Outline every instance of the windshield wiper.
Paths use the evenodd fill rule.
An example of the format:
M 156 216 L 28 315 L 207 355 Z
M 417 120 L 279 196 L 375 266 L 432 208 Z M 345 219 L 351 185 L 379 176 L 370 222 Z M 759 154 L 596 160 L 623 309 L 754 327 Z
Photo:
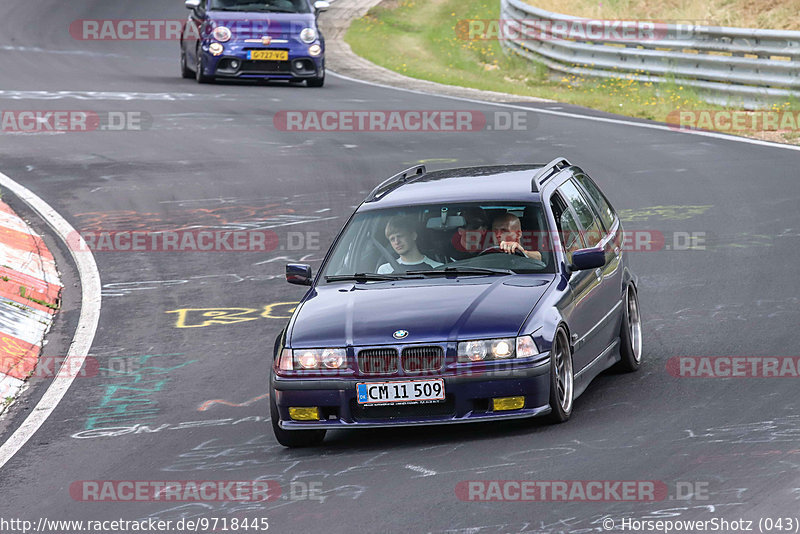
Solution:
M 410 271 L 411 274 L 432 275 L 510 275 L 517 274 L 513 271 L 508 269 L 472 267 L 445 267 L 445 269 Z
M 241 4 L 237 6 L 213 8 L 210 10 L 215 11 L 243 12 L 247 11 L 252 12 L 269 12 L 292 13 L 299 13 L 299 12 L 289 9 L 273 6 L 268 6 L 261 4 Z
M 388 281 L 408 279 L 423 278 L 420 276 L 414 276 L 411 274 L 389 274 L 367 273 L 356 273 L 354 274 L 327 276 L 325 278 L 327 282 L 346 281 L 352 280 L 359 281 Z
M 269 13 L 267 12 L 284 13 L 301 13 L 294 10 L 275 7 L 268 7 L 248 8 L 247 11 L 260 12 L 264 12 Z

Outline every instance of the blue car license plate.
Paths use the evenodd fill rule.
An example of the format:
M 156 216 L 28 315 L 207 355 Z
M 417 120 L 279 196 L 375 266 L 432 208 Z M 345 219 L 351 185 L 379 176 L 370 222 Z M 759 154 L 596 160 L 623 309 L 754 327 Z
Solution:
M 422 380 L 356 383 L 356 389 L 359 404 L 414 403 L 445 401 L 445 395 L 444 379 L 429 379 Z

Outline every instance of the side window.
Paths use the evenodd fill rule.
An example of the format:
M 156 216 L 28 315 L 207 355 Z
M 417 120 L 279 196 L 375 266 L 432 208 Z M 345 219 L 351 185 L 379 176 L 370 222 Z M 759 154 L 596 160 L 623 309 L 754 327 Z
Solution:
M 587 247 L 594 247 L 601 241 L 604 234 L 600 221 L 587 201 L 580 192 L 576 184 L 571 180 L 566 182 L 558 189 L 578 216 L 579 221 L 585 232 L 585 241 Z
M 616 215 L 613 209 L 605 197 L 600 191 L 594 182 L 586 175 L 579 174 L 574 177 L 583 188 L 598 209 L 600 217 L 606 229 L 610 230 L 613 224 Z
M 561 242 L 568 262 L 572 262 L 572 253 L 585 247 L 581 235 L 580 228 L 572 213 L 558 194 L 551 195 L 551 209 L 553 212 Z

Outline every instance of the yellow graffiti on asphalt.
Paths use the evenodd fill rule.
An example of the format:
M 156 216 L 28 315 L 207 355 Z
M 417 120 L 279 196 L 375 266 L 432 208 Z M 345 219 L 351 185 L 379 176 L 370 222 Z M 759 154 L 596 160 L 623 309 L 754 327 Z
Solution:
M 262 317 L 276 319 L 288 319 L 295 310 L 295 308 L 298 302 L 279 302 L 265 306 Z
M 170 314 L 177 314 L 175 328 L 199 328 L 217 325 L 228 325 L 256 320 L 263 318 L 268 319 L 288 319 L 294 311 L 298 302 L 277 302 L 266 305 L 261 308 L 246 308 L 242 307 L 222 308 L 183 308 L 164 312 Z

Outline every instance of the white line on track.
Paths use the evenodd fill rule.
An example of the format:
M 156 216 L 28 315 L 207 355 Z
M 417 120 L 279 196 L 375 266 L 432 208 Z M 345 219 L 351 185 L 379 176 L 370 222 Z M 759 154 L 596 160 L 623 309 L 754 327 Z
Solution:
M 67 238 L 72 242 L 79 234 L 67 221 L 42 199 L 4 174 L 0 173 L 0 185 L 12 192 L 45 220 L 58 236 L 67 246 L 77 266 L 81 285 L 81 309 L 75 334 L 62 364 L 63 369 L 73 369 L 81 367 L 92 345 L 99 320 L 101 304 L 101 285 L 100 276 L 93 255 L 82 238 L 71 246 Z M 51 414 L 66 393 L 77 374 L 59 372 L 33 410 L 7 441 L 0 446 L 0 469 L 25 445 Z
M 409 464 L 404 467 L 416 472 L 421 473 L 422 477 L 434 476 L 438 473 L 436 471 L 425 468 L 424 467 L 410 464 Z
M 555 116 L 649 129 L 680 134 L 694 135 L 775 148 L 800 151 L 800 146 L 784 144 L 702 130 L 679 130 L 664 124 L 630 121 L 629 120 L 595 116 L 569 112 L 529 107 L 515 104 L 484 101 L 470 98 L 439 94 L 430 92 L 386 85 L 357 79 L 328 70 L 327 72 L 335 77 L 345 80 L 366 85 L 426 96 L 431 96 L 488 106 L 499 107 Z

